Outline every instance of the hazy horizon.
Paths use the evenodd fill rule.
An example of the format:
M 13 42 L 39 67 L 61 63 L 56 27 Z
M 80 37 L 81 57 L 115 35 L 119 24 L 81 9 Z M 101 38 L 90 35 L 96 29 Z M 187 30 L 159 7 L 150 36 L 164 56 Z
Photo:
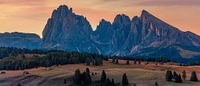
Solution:
M 36 0 L 32 1 L 22 0 L 7 0 L 5 1 L 0 1 L 0 24 L 1 22 L 0 28 L 1 26 L 0 31 L 1 33 L 6 32 L 16 32 L 35 33 L 41 36 L 42 34 L 42 30 L 43 30 L 48 18 L 50 18 L 52 11 L 58 7 L 60 5 L 64 4 L 71 8 L 73 8 L 73 11 L 77 14 L 85 16 L 88 20 L 94 29 L 98 24 L 101 19 L 105 19 L 110 21 L 112 22 L 114 18 L 117 14 L 125 14 L 129 16 L 131 18 L 134 16 L 140 16 L 142 9 L 146 10 L 160 19 L 178 28 L 183 31 L 190 31 L 200 35 L 200 29 L 199 31 L 200 25 L 199 23 L 200 17 L 198 14 L 200 14 L 200 1 L 196 0 L 167 0 L 163 1 L 159 0 L 150 0 L 152 1 L 146 0 L 135 1 L 131 0 L 83 0 L 51 0 L 53 1 L 45 0 Z

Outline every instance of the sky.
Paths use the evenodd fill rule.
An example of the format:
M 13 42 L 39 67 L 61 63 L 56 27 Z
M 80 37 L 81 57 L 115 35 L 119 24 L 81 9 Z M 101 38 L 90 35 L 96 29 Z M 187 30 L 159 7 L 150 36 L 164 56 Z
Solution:
M 48 18 L 51 16 L 52 11 L 58 7 L 60 5 L 66 4 L 69 7 L 73 8 L 73 11 L 77 14 L 85 16 L 91 24 L 94 30 L 98 24 L 101 19 L 105 19 L 110 21 L 112 22 L 114 18 L 117 14 L 125 14 L 129 16 L 131 18 L 134 16 L 140 16 L 142 9 L 146 10 L 157 17 L 174 26 L 178 28 L 183 31 L 190 31 L 200 35 L 200 0 L 0 0 L 0 33 L 7 32 L 16 32 L 35 33 L 41 36 L 42 36 L 42 30 L 43 30 Z

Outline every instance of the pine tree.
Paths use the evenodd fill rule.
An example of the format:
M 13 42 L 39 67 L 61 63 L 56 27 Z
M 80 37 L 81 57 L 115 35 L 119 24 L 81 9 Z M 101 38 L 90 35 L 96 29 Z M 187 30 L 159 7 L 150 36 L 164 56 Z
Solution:
M 157 82 L 155 82 L 154 86 L 159 86 Z
M 190 81 L 198 81 L 198 79 L 195 71 L 192 71 Z
M 166 75 L 166 81 L 172 81 L 173 76 L 171 71 L 169 70 L 167 70 Z
M 91 79 L 90 75 L 86 72 L 83 72 L 82 77 L 83 85 L 89 85 L 91 83 Z
M 86 68 L 86 74 L 87 72 L 90 76 L 90 72 L 89 68 Z
M 128 59 L 126 63 L 128 66 L 130 63 Z
M 101 74 L 101 83 L 105 83 L 105 81 L 107 78 L 105 71 L 103 70 Z
M 64 84 L 68 83 L 67 82 L 66 78 L 65 80 L 64 78 Z
M 173 73 L 173 77 L 174 79 L 177 78 L 178 74 L 174 71 Z
M 74 82 L 79 85 L 81 84 L 81 73 L 79 69 L 78 68 L 75 72 L 74 77 Z
M 129 83 L 125 72 L 122 77 L 122 86 L 126 86 L 130 84 Z
M 111 86 L 115 86 L 115 83 L 113 78 L 112 80 L 111 84 L 112 82 Z
M 181 83 L 182 83 L 182 79 L 180 73 L 178 76 L 178 82 Z
M 116 62 L 114 63 L 119 64 L 118 58 L 116 58 Z
M 180 73 L 179 75 L 177 74 L 178 75 L 175 74 L 174 78 L 176 83 L 182 83 L 182 79 Z
M 183 70 L 182 75 L 183 80 L 186 80 L 186 72 L 187 71 Z

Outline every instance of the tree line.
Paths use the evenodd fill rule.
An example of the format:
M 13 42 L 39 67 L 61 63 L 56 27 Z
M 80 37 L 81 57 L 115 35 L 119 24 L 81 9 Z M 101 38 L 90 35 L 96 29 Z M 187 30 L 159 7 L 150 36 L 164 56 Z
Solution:
M 32 56 L 22 53 L 15 56 L 11 56 L 0 60 L 0 70 L 20 70 L 32 68 L 43 67 L 49 67 L 54 65 L 58 65 L 73 64 L 86 63 L 93 62 L 94 65 L 97 66 L 103 65 L 103 59 L 106 58 L 105 56 L 96 54 L 83 53 L 75 52 L 53 51 L 55 52 L 49 51 L 51 52 L 45 52 L 45 54 L 31 54 Z

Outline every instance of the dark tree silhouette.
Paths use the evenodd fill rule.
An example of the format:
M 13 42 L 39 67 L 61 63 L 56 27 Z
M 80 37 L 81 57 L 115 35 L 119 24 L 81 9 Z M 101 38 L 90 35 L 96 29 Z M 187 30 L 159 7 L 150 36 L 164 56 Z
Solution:
M 159 86 L 157 82 L 155 82 L 154 86 Z
M 192 71 L 190 81 L 198 81 L 198 79 L 195 71 Z
M 119 64 L 118 58 L 116 58 L 116 62 L 114 63 Z
M 173 74 L 173 79 L 177 78 L 178 74 L 174 71 Z
M 127 78 L 126 73 L 124 73 L 122 77 L 122 86 L 126 86 L 129 85 L 129 82 Z
M 65 80 L 64 78 L 64 84 L 68 83 L 67 82 L 66 78 Z
M 105 83 L 105 81 L 107 78 L 105 71 L 103 70 L 101 74 L 101 78 L 100 82 L 103 83 Z
M 130 61 L 128 59 L 126 63 L 128 66 L 130 63 Z
M 182 75 L 183 80 L 186 80 L 186 72 L 187 71 L 183 70 Z
M 76 84 L 80 85 L 81 83 L 81 73 L 79 69 L 77 69 L 76 71 L 75 69 L 74 80 L 75 84 Z
M 112 80 L 111 84 L 112 82 L 111 86 L 115 86 L 115 83 L 113 78 Z
M 167 70 L 166 74 L 165 78 L 166 76 L 166 81 L 172 81 L 173 76 L 171 71 L 169 70 Z

